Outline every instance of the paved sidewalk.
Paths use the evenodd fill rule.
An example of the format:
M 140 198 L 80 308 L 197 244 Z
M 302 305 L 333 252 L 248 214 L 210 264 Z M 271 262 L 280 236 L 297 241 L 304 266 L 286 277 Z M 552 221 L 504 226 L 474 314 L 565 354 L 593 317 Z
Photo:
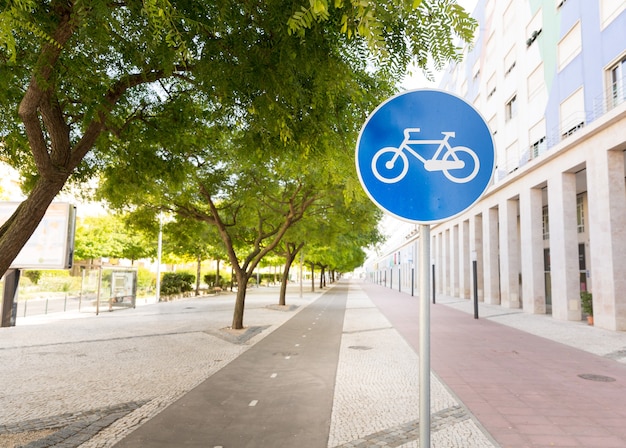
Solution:
M 251 327 L 239 336 L 220 330 L 231 319 L 233 295 L 157 304 L 77 319 L 47 320 L 0 331 L 0 352 L 5 363 L 0 366 L 0 374 L 14 387 L 0 397 L 0 446 L 9 446 L 19 436 L 27 436 L 23 445 L 33 447 L 56 446 L 60 447 L 163 446 L 239 447 L 244 446 L 294 446 L 294 437 L 303 448 L 392 446 L 416 447 L 419 433 L 417 355 L 355 283 L 342 282 L 323 293 L 305 293 L 303 299 L 292 289 L 286 301 L 293 306 L 284 311 L 276 311 L 277 288 L 253 289 L 248 296 L 245 322 Z M 489 448 L 495 446 L 469 412 L 435 377 L 433 381 L 433 447 L 482 447 Z M 207 414 L 217 427 L 203 424 Z
M 277 308 L 278 288 L 251 288 L 246 304 L 245 331 L 235 332 L 224 330 L 232 318 L 233 294 L 149 305 L 92 316 L 52 316 L 19 322 L 16 328 L 0 329 L 0 375 L 8 386 L 0 392 L 0 447 L 130 447 L 187 446 L 215 448 L 264 447 L 345 448 L 381 446 L 417 448 L 419 429 L 418 344 L 418 300 L 410 295 L 354 280 L 341 282 L 323 292 L 299 294 L 297 287 L 289 290 L 286 309 Z M 480 304 L 481 319 L 473 320 L 471 302 L 438 296 L 438 304 L 431 307 L 431 400 L 432 448 L 626 447 L 626 391 L 626 335 L 553 319 Z
M 278 288 L 251 289 L 247 302 L 244 322 L 249 326 L 245 332 L 235 333 L 224 330 L 232 321 L 234 294 L 226 293 L 214 297 L 192 298 L 100 314 L 84 313 L 59 313 L 41 317 L 18 319 L 16 328 L 0 328 L 0 373 L 5 385 L 0 394 L 0 447 L 22 445 L 36 447 L 108 447 L 156 415 L 180 397 L 225 366 L 319 297 L 320 293 L 304 293 L 302 299 L 297 290 L 290 289 L 287 299 L 289 307 L 283 310 L 277 308 Z

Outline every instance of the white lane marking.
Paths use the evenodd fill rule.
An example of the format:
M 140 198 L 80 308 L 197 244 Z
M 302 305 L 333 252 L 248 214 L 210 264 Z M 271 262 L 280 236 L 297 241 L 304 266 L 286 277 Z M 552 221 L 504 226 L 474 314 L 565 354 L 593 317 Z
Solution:
M 258 400 L 253 400 L 249 403 L 249 407 L 253 407 L 257 405 L 258 404 Z
M 270 376 L 270 378 L 275 378 L 279 375 L 276 373 L 272 373 Z

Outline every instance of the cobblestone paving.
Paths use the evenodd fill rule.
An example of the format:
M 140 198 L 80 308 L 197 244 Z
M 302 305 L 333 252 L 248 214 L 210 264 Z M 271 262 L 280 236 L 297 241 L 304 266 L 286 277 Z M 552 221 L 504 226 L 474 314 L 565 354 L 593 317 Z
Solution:
M 0 434 L 15 434 L 35 432 L 46 430 L 53 430 L 45 436 L 29 443 L 21 445 L 25 448 L 40 448 L 47 447 L 74 448 L 79 446 L 93 437 L 100 431 L 144 404 L 143 402 L 130 402 L 83 412 L 67 413 L 43 418 L 39 418 L 8 425 L 0 425 Z
M 419 360 L 417 355 L 357 285 L 352 284 L 348 297 L 336 384 L 329 441 L 329 448 L 361 448 L 377 446 L 409 448 L 418 446 L 419 434 Z M 431 375 L 431 443 L 433 448 L 473 447 L 488 448 L 496 446 L 435 375 Z
M 419 439 L 419 420 L 414 420 L 406 423 L 371 434 L 365 436 L 360 439 L 337 446 L 337 448 L 366 448 L 375 446 L 396 447 L 406 445 L 408 441 Z M 466 410 L 459 406 L 454 406 L 431 415 L 431 432 L 436 432 L 445 428 L 451 425 L 459 423 L 470 418 Z
M 277 299 L 276 289 L 270 295 L 258 293 L 248 299 L 245 320 L 256 325 L 239 332 L 225 330 L 232 318 L 233 296 L 228 294 L 215 298 L 191 299 L 153 305 L 76 319 L 40 321 L 36 324 L 0 329 L 0 376 L 11 386 L 0 392 L 0 444 L 4 448 L 17 447 L 110 447 L 146 420 L 151 418 L 178 398 L 234 359 L 266 335 L 319 295 L 310 293 L 303 298 L 287 297 L 292 306 L 288 312 L 282 312 L 267 306 Z

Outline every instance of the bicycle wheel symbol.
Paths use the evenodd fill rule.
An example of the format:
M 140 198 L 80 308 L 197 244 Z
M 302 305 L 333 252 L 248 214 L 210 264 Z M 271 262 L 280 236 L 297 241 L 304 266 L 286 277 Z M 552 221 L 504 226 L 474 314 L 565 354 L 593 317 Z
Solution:
M 452 169 L 448 168 L 442 168 L 442 171 L 446 178 L 455 183 L 465 183 L 471 181 L 478 173 L 480 166 L 479 160 L 477 154 L 469 148 L 461 146 L 457 146 L 448 151 L 442 160 L 445 162 L 451 162 L 451 159 L 464 162 L 462 168 L 456 168 Z
M 403 179 L 408 171 L 409 167 L 409 162 L 407 156 L 400 149 L 393 147 L 387 147 L 378 151 L 372 159 L 371 167 L 374 175 L 378 180 L 384 183 L 396 183 Z

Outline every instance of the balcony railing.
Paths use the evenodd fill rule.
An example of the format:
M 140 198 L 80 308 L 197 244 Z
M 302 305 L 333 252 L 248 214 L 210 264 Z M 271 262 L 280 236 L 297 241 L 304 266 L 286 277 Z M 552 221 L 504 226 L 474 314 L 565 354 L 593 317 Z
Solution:
M 529 147 L 521 151 L 518 157 L 518 165 L 514 166 L 510 161 L 506 167 L 501 166 L 495 176 L 496 182 L 503 179 L 532 160 L 547 152 L 554 146 L 575 134 L 586 126 L 604 115 L 613 109 L 626 101 L 626 77 L 619 82 L 612 84 L 605 92 L 594 99 L 591 109 L 572 113 L 561 125 L 553 128 L 547 134 L 545 138 L 534 143 Z

